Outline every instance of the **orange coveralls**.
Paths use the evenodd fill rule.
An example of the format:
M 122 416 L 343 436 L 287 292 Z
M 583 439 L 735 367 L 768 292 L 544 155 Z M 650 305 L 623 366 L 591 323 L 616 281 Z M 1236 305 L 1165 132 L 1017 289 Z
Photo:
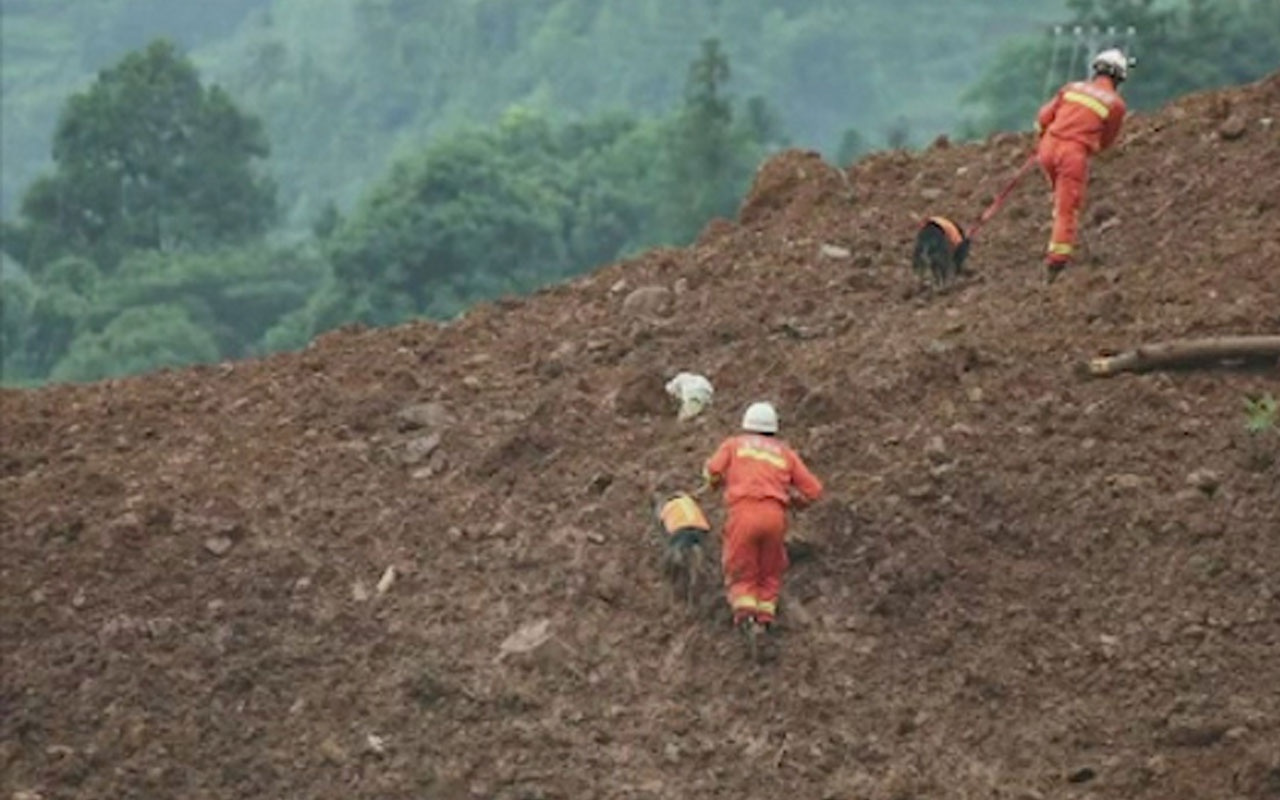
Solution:
M 722 443 L 705 467 L 706 478 L 712 485 L 724 481 L 724 500 L 728 508 L 722 548 L 722 566 L 735 624 L 754 617 L 759 623 L 771 623 L 775 616 L 783 574 L 788 566 L 785 544 L 787 525 L 786 511 L 791 501 L 791 486 L 810 503 L 820 498 L 824 488 L 796 453 L 783 441 L 774 437 L 748 433 L 731 437 Z
M 1039 110 L 1036 129 L 1041 135 L 1038 151 L 1039 163 L 1052 184 L 1054 193 L 1054 225 L 1046 256 L 1047 262 L 1063 264 L 1070 260 L 1075 248 L 1077 229 L 1077 215 L 1083 204 L 1088 176 L 1088 156 L 1110 147 L 1118 137 L 1126 114 L 1126 106 L 1110 76 L 1099 75 L 1091 81 L 1070 83 L 1062 87 L 1054 97 Z

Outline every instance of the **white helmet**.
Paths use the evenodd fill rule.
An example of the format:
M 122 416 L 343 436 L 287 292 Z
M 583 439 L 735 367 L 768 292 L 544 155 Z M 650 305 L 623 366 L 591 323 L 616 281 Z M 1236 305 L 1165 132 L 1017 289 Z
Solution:
M 1118 82 L 1123 81 L 1127 78 L 1128 69 L 1132 62 L 1119 48 L 1112 48 L 1099 52 L 1092 61 L 1092 68 L 1095 74 L 1106 74 Z
M 747 408 L 743 417 L 742 427 L 745 431 L 772 434 L 778 432 L 778 417 L 774 406 L 768 402 L 754 402 Z

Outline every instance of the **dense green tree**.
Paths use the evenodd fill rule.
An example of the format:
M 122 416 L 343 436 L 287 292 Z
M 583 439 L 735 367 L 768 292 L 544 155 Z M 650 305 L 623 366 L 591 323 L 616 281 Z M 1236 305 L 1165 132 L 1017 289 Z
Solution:
M 51 378 L 57 381 L 86 381 L 196 363 L 216 361 L 219 355 L 217 344 L 211 334 L 193 321 L 185 308 L 170 304 L 131 308 L 118 316 L 99 333 L 86 333 L 76 338 L 65 355 L 52 370 Z
M 496 129 L 467 131 L 432 144 L 420 156 L 400 163 L 331 237 L 329 248 L 335 276 L 354 318 L 378 324 L 396 321 L 412 313 L 453 314 L 467 301 L 508 292 L 526 291 L 565 274 L 575 265 L 575 251 L 583 255 L 617 248 L 598 247 L 599 234 L 573 211 L 578 204 L 596 204 L 591 213 L 603 228 L 611 224 L 610 213 L 625 214 L 625 198 L 613 198 L 584 181 L 579 162 L 613 145 L 632 130 L 632 123 L 608 122 L 556 131 L 540 116 L 514 111 Z
M 213 342 L 215 358 L 236 358 L 264 352 L 263 336 L 285 316 L 304 306 L 322 282 L 327 268 L 319 256 L 306 248 L 261 246 L 192 254 L 134 253 L 112 275 L 103 277 L 94 263 L 78 257 L 65 257 L 47 266 L 38 284 L 24 277 L 4 280 L 0 353 L 5 358 L 0 376 L 7 382 L 40 380 L 53 375 L 78 379 L 123 374 L 146 362 L 141 347 L 160 338 L 134 338 L 126 349 L 107 343 L 119 340 L 120 319 L 136 308 L 181 308 L 184 322 L 200 329 L 201 357 L 209 356 L 202 343 Z M 74 372 L 60 365 L 72 355 L 69 350 L 76 350 Z M 90 370 L 90 356 L 107 360 Z M 111 361 L 124 352 L 128 367 Z
M 253 162 L 269 152 L 259 121 L 240 112 L 221 88 L 204 88 L 193 65 L 168 42 L 158 41 L 102 72 L 88 91 L 74 96 L 67 102 L 53 142 L 54 173 L 33 183 L 21 203 L 25 224 L 6 228 L 5 249 L 38 278 L 44 267 L 65 254 L 89 257 L 107 274 L 131 251 L 145 250 L 174 252 L 254 239 L 266 231 L 274 219 L 274 186 L 256 173 Z
M 740 122 L 735 122 L 735 108 L 723 87 L 731 75 L 730 65 L 718 40 L 708 39 L 702 43 L 699 57 L 690 65 L 683 104 L 669 130 L 665 154 L 666 169 L 662 200 L 659 209 L 659 229 L 668 242 L 682 242 L 690 240 L 706 222 L 715 216 L 732 217 L 756 167 L 770 145 L 781 139 L 773 114 L 759 97 L 748 103 L 748 112 Z
M 19 377 L 35 379 L 45 377 L 64 354 L 71 343 L 85 328 L 92 300 L 62 285 L 32 292 L 25 314 L 25 324 L 14 372 Z
M 2 303 L 4 343 L 0 350 L 5 360 L 0 375 L 5 380 L 37 380 L 45 377 L 78 334 L 86 329 L 101 277 L 97 267 L 87 259 L 71 256 L 56 260 L 47 268 L 40 286 L 25 276 L 6 279 L 0 286 L 3 291 Z
M 287 314 L 303 306 L 322 281 L 326 267 L 319 257 L 305 248 L 259 246 L 189 254 L 138 253 L 122 264 L 115 276 L 101 286 L 85 319 L 88 329 L 99 332 L 133 307 L 170 306 L 182 308 L 190 321 L 201 327 L 216 344 L 218 357 L 236 358 L 254 354 L 265 332 Z
M 26 348 L 30 324 L 31 307 L 37 290 L 27 278 L 18 276 L 6 276 L 0 279 L 0 384 L 11 384 L 29 381 L 36 377 L 28 363 L 29 354 Z

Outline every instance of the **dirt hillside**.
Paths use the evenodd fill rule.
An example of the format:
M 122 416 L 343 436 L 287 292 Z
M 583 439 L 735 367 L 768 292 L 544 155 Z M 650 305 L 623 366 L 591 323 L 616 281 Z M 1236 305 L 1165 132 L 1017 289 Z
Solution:
M 1023 184 L 974 249 L 976 277 L 940 297 L 916 291 L 908 266 L 915 221 L 928 212 L 972 219 L 1016 169 L 1032 142 L 1024 135 L 871 157 L 843 172 L 808 153 L 786 152 L 764 166 L 737 222 L 714 223 L 690 249 L 656 251 L 535 296 L 484 306 L 451 324 L 333 332 L 300 353 L 99 383 L 0 394 L 0 799 L 60 798 L 956 798 L 1280 798 L 1280 434 L 1268 444 L 1244 431 L 1244 397 L 1280 389 L 1280 370 L 1202 370 L 1083 380 L 1072 368 L 1097 353 L 1177 336 L 1280 332 L 1280 75 L 1250 87 L 1193 97 L 1131 121 L 1124 146 L 1095 162 L 1080 265 L 1047 287 L 1038 262 L 1049 228 L 1049 193 L 1038 175 Z M 675 474 L 692 486 L 702 462 L 757 396 L 778 402 L 786 435 L 828 485 L 829 498 L 793 523 L 816 552 L 789 573 L 779 660 L 749 665 L 717 605 L 695 614 L 672 605 L 660 584 L 647 503 L 654 482 Z M 717 387 L 715 405 L 700 418 L 679 424 L 662 383 L 679 369 L 704 372 Z M 536 641 L 531 653 L 502 649 L 522 628 Z

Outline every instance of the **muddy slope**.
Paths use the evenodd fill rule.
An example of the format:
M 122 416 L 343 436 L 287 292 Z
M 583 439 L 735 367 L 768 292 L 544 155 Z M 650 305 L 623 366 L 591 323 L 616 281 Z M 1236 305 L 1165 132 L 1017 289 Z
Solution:
M 1132 121 L 1125 146 L 1095 164 L 1080 267 L 1046 288 L 1037 264 L 1048 230 L 1048 195 L 1038 176 L 1021 187 L 975 249 L 975 278 L 942 297 L 916 292 L 907 264 L 914 219 L 935 211 L 972 219 L 1015 170 L 1031 142 L 1024 136 L 868 159 L 843 172 L 806 153 L 785 153 L 764 166 L 738 222 L 713 224 L 693 248 L 653 252 L 527 299 L 484 306 L 454 324 L 334 332 L 298 354 L 82 386 L 0 394 L 0 798 L 756 798 L 1280 798 L 1280 442 L 1244 433 L 1243 397 L 1280 388 L 1277 369 L 1180 372 L 1082 381 L 1072 367 L 1096 353 L 1158 339 L 1220 333 L 1280 333 L 1280 76 L 1230 92 L 1196 96 Z M 716 606 L 692 614 L 672 605 L 660 586 L 646 502 L 654 482 L 675 474 L 692 483 L 701 462 L 756 396 L 779 402 L 786 434 L 828 484 L 830 498 L 794 522 L 817 554 L 791 571 L 779 661 L 748 666 Z M 679 425 L 661 383 L 678 368 L 705 372 L 717 386 L 716 404 L 701 418 Z M 546 621 L 526 653 L 508 636 Z

